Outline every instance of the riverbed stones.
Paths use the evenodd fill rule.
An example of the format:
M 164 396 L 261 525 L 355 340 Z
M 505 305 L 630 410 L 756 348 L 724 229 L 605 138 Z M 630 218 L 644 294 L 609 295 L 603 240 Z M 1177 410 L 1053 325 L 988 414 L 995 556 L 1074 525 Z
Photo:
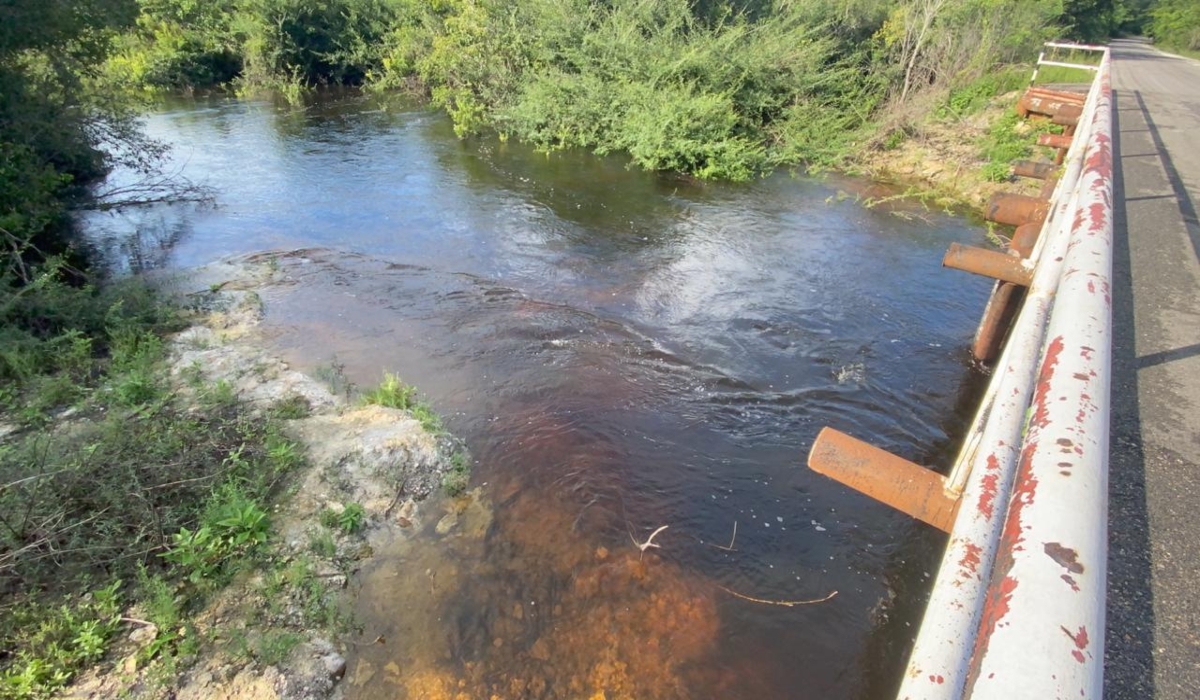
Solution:
M 459 519 L 459 515 L 455 512 L 451 512 L 442 517 L 438 522 L 435 527 L 436 532 L 440 535 L 446 535 L 458 525 Z

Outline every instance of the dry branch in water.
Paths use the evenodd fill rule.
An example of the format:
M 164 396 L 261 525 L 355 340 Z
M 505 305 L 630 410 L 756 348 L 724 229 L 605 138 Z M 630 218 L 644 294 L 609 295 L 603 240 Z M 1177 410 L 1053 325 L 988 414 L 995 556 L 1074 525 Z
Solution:
M 633 536 L 631 532 L 630 535 L 632 541 L 642 554 L 649 548 L 661 548 L 658 544 L 653 542 L 654 538 L 661 532 L 667 529 L 670 526 L 664 525 L 655 530 L 644 543 L 639 543 Z
M 733 531 L 730 544 L 728 546 L 724 546 L 713 544 L 709 545 L 726 551 L 735 551 L 734 546 L 736 540 L 737 528 L 737 521 L 734 521 L 733 527 Z
M 807 605 L 825 602 L 831 599 L 837 595 L 838 591 L 833 591 L 823 598 L 809 600 L 793 601 L 775 601 L 756 598 L 744 595 L 723 586 L 718 585 L 717 587 L 729 594 L 740 599 L 755 603 L 788 607 L 793 607 L 803 605 Z

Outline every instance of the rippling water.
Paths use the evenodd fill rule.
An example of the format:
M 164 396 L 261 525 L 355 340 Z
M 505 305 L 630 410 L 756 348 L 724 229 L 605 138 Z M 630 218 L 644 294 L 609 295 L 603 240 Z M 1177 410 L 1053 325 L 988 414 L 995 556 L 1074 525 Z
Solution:
M 181 172 L 218 190 L 218 207 L 196 211 L 174 208 L 88 221 L 92 237 L 122 251 L 114 264 L 184 268 L 243 253 L 278 249 L 289 282 L 264 294 L 275 347 L 302 368 L 337 359 L 351 380 L 366 386 L 391 369 L 419 387 L 470 447 L 488 515 L 452 537 L 430 531 L 383 548 L 355 584 L 364 638 L 389 641 L 352 648 L 348 696 L 362 698 L 842 698 L 890 697 L 902 668 L 943 539 L 927 528 L 807 471 L 803 459 L 818 429 L 829 424 L 918 462 L 945 467 L 981 388 L 966 347 L 989 288 L 985 281 L 939 268 L 942 251 L 952 241 L 978 242 L 982 231 L 962 219 L 904 204 L 866 208 L 860 199 L 888 192 L 847 178 L 809 179 L 783 173 L 744 185 L 706 183 L 630 170 L 622 160 L 572 152 L 547 155 L 493 139 L 457 141 L 440 115 L 345 94 L 319 99 L 304 110 L 222 99 L 174 105 L 150 117 L 150 132 L 172 143 Z M 830 600 L 791 608 L 766 602 L 820 599 L 836 591 Z M 666 524 L 644 554 L 633 545 Z

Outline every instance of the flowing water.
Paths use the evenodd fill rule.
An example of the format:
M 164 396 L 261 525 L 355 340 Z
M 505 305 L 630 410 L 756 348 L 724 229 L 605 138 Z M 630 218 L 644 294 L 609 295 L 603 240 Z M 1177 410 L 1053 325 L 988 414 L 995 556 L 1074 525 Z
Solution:
M 866 208 L 861 199 L 888 191 L 846 178 L 813 179 L 782 173 L 747 184 L 716 184 L 631 170 L 623 160 L 570 152 L 548 155 L 494 139 L 456 140 L 443 116 L 416 108 L 382 105 L 358 95 L 328 95 L 299 111 L 262 102 L 215 99 L 170 105 L 150 117 L 150 133 L 172 143 L 181 173 L 216 188 L 218 207 L 198 210 L 170 207 L 126 217 L 92 217 L 88 229 L 129 267 L 187 268 L 234 255 L 273 249 L 277 254 L 290 283 L 264 294 L 274 348 L 303 370 L 336 360 L 351 381 L 368 386 L 390 369 L 417 386 L 471 449 L 478 506 L 450 536 L 428 528 L 383 547 L 351 585 L 363 634 L 350 649 L 349 698 L 883 698 L 895 690 L 943 540 L 938 533 L 806 470 L 804 457 L 819 428 L 829 424 L 918 462 L 946 466 L 982 387 L 966 348 L 990 285 L 939 266 L 950 241 L 979 242 L 977 225 L 906 203 Z M 651 547 L 636 548 L 662 526 Z

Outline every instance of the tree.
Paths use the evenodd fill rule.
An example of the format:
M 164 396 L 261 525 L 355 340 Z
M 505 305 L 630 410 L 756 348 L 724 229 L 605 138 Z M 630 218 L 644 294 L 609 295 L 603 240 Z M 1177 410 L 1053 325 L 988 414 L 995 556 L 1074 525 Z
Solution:
M 1156 41 L 1168 47 L 1189 50 L 1200 50 L 1200 0 L 1156 0 L 1149 9 L 1149 19 L 1145 28 Z

